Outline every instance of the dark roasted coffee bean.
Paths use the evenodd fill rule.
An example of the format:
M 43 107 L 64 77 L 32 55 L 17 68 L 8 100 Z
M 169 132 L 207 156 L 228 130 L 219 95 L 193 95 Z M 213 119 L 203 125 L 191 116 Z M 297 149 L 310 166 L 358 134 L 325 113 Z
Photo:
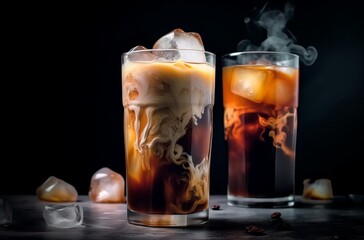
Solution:
M 280 219 L 281 217 L 281 213 L 279 212 L 274 212 L 271 214 L 271 218 L 274 219 Z
M 251 228 L 255 226 L 251 224 L 250 225 L 246 225 L 245 227 L 245 231 L 246 229 L 247 231 Z
M 213 205 L 212 208 L 212 210 L 219 210 L 220 209 L 220 205 Z
M 249 226 L 248 229 L 246 227 L 248 233 L 252 235 L 258 236 L 265 235 L 265 231 L 264 228 L 253 225 L 247 225 Z

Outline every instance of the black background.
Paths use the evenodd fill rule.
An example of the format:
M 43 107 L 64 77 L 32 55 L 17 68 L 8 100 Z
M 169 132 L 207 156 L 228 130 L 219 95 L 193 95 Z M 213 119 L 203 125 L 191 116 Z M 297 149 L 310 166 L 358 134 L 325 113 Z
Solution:
M 92 174 L 103 167 L 109 167 L 125 176 L 123 132 L 122 128 L 123 112 L 121 101 L 120 68 L 122 53 L 137 45 L 151 47 L 158 38 L 176 28 L 200 33 L 206 49 L 217 55 L 216 74 L 216 100 L 214 108 L 214 131 L 211 167 L 211 194 L 226 194 L 227 178 L 227 162 L 223 130 L 221 68 L 221 55 L 236 51 L 237 43 L 244 38 L 262 42 L 265 38 L 265 32 L 248 32 L 244 18 L 255 16 L 266 3 L 268 8 L 282 9 L 286 1 L 224 1 L 220 4 L 161 1 L 146 3 L 125 4 L 121 2 L 59 5 L 17 6 L 13 19 L 17 27 L 12 27 L 8 34 L 9 44 L 5 46 L 10 50 L 15 67 L 12 77 L 15 91 L 5 104 L 8 111 L 7 118 L 10 122 L 4 126 L 10 134 L 4 135 L 4 156 L 1 161 L 0 194 L 35 194 L 35 189 L 49 177 L 53 175 L 74 185 L 80 194 L 87 194 Z M 318 51 L 318 59 L 311 67 L 301 64 L 296 168 L 296 192 L 301 195 L 303 179 L 330 178 L 335 194 L 364 193 L 363 148 L 363 83 L 364 79 L 363 68 L 363 13 L 354 0 L 325 3 L 310 0 L 305 1 L 291 1 L 295 7 L 295 11 L 287 26 L 302 47 L 314 46 Z M 9 47 L 14 40 L 17 46 Z

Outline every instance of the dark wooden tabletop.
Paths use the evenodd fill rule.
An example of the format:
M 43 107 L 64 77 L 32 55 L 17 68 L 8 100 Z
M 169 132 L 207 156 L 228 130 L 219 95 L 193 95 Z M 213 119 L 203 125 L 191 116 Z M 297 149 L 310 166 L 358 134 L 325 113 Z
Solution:
M 364 239 L 364 205 L 349 201 L 346 197 L 335 198 L 333 202 L 324 204 L 316 203 L 304 203 L 298 195 L 295 207 L 274 209 L 242 208 L 227 205 L 226 196 L 211 196 L 209 205 L 220 205 L 220 210 L 210 210 L 210 218 L 207 224 L 195 227 L 165 228 L 147 227 L 132 225 L 127 222 L 126 209 L 126 204 L 99 204 L 90 202 L 88 196 L 79 196 L 79 203 L 84 211 L 84 217 L 82 225 L 72 228 L 65 229 L 50 227 L 46 224 L 42 214 L 44 203 L 40 202 L 35 196 L 14 195 L 0 197 L 8 200 L 13 210 L 13 216 L 11 224 L 0 228 L 0 239 L 120 239 L 243 239 L 333 239 Z M 257 236 L 247 231 L 249 224 L 264 229 L 263 235 Z M 285 225 L 274 223 L 271 217 L 272 212 L 279 212 Z

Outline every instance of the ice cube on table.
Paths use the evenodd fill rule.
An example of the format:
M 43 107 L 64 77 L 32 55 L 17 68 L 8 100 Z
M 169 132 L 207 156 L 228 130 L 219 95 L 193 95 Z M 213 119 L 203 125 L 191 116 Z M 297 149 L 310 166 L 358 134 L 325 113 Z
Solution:
M 303 183 L 304 187 L 303 192 L 303 198 L 310 199 L 322 200 L 331 199 L 333 198 L 333 193 L 331 184 L 331 180 L 327 179 L 318 179 L 314 182 L 310 184 L 311 179 L 305 179 Z
M 89 192 L 89 197 L 91 201 L 101 203 L 122 203 L 126 202 L 125 193 L 125 181 L 123 177 L 118 173 L 106 167 L 99 170 L 92 175 Z
M 70 228 L 78 226 L 82 224 L 83 220 L 83 210 L 81 206 L 79 204 L 75 203 L 76 204 L 62 205 L 45 205 L 43 209 L 43 216 L 47 224 L 52 227 L 61 228 Z
M 203 42 L 201 37 L 198 33 L 192 32 L 185 32 L 181 29 L 176 29 L 158 39 L 153 46 L 153 49 L 181 49 L 177 52 L 163 51 L 154 51 L 158 56 L 167 60 L 183 60 L 189 62 L 193 62 L 202 63 L 206 62 L 206 59 L 204 51 L 204 47 Z M 191 50 L 197 50 L 195 51 L 185 51 L 186 49 Z
M 60 179 L 53 176 L 51 176 L 40 186 L 36 189 L 36 194 L 39 199 L 44 201 L 57 202 L 73 202 L 77 201 L 78 195 L 78 193 L 74 187 L 70 184 Z
M 274 74 L 270 69 L 262 67 L 263 68 L 253 67 L 255 68 L 241 67 L 236 67 L 233 72 L 232 76 L 231 85 L 231 92 L 235 94 L 243 97 L 255 102 L 259 103 L 263 102 L 268 89 L 268 87 L 272 79 Z
M 12 218 L 12 208 L 9 202 L 5 199 L 0 198 L 0 226 L 8 225 L 11 224 Z

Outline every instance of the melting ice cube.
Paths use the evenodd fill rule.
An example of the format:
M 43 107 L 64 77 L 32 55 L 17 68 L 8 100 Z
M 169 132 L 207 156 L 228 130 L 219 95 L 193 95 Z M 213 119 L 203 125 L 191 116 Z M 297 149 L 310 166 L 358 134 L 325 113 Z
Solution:
M 278 75 L 279 76 L 286 79 L 295 79 L 299 76 L 295 76 L 298 74 L 297 69 L 289 67 L 278 67 L 274 69 Z
M 231 91 L 235 94 L 243 97 L 255 102 L 260 103 L 263 101 L 268 89 L 269 84 L 273 77 L 273 72 L 265 67 L 260 68 L 256 68 L 238 67 L 235 68 L 232 76 L 231 85 Z
M 296 90 L 295 90 L 293 81 L 291 80 L 283 79 L 279 78 L 275 78 L 270 84 L 264 100 L 266 103 L 273 104 L 279 106 L 288 106 L 292 104 L 293 104 L 294 99 Z
M 6 199 L 0 199 L 0 226 L 11 224 L 12 218 L 12 209 L 9 203 Z
M 129 60 L 134 61 L 152 61 L 156 59 L 156 55 L 155 55 L 150 51 L 148 51 L 148 49 L 143 46 L 137 45 L 139 46 L 134 47 L 128 51 L 133 54 L 131 54 L 128 55 Z M 146 50 L 146 51 L 142 51 L 142 50 Z M 133 51 L 134 53 L 132 53 Z
M 303 197 L 307 199 L 314 199 L 321 200 L 332 199 L 333 197 L 333 193 L 331 184 L 331 180 L 327 179 L 319 179 L 312 183 L 310 183 L 310 179 L 305 179 L 303 183 L 304 187 L 303 192 Z
M 108 168 L 104 167 L 99 170 L 93 174 L 91 181 L 89 193 L 89 198 L 94 202 L 102 203 L 125 202 L 125 182 L 123 177 L 119 173 L 115 172 Z
M 206 62 L 206 58 L 204 52 L 204 48 L 201 36 L 197 33 L 193 32 L 185 32 L 181 29 L 176 29 L 163 36 L 156 41 L 152 49 L 181 49 L 178 53 L 176 52 L 160 51 L 162 52 L 156 51 L 159 56 L 169 60 L 176 60 L 181 59 L 188 62 L 195 62 L 202 63 Z M 185 51 L 182 49 L 197 50 L 198 51 Z
M 47 224 L 52 227 L 61 228 L 70 228 L 81 225 L 83 221 L 83 210 L 81 206 L 77 204 L 72 204 L 70 205 L 45 205 L 43 209 L 43 216 Z
M 44 201 L 59 202 L 73 202 L 77 201 L 78 195 L 78 194 L 75 188 L 70 184 L 60 179 L 53 176 L 51 176 L 40 186 L 36 189 L 36 194 L 39 199 Z

